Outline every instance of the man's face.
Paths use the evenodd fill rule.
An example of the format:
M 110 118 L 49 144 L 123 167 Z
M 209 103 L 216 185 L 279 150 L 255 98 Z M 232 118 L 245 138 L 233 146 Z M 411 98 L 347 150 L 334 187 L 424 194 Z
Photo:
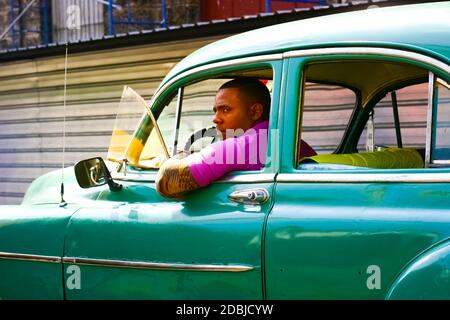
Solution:
M 215 100 L 215 104 L 213 110 L 215 114 L 213 121 L 216 126 L 217 130 L 221 134 L 223 139 L 226 139 L 226 130 L 237 130 L 239 129 L 245 131 L 254 126 L 256 121 L 253 106 L 240 97 L 238 88 L 226 88 L 218 91 Z

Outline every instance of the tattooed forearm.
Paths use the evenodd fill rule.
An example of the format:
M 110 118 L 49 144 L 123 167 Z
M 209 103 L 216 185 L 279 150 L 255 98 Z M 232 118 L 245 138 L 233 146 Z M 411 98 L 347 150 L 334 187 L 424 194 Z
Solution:
M 192 176 L 190 172 L 187 164 L 185 161 L 172 158 L 168 160 L 160 167 L 156 180 L 156 188 L 158 192 L 162 195 L 166 197 L 181 197 L 185 193 L 193 190 L 199 187 Z

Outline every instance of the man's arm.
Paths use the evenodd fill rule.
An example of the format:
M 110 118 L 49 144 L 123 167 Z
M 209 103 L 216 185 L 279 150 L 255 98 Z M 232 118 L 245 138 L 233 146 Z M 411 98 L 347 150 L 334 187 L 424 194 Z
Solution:
M 189 172 L 188 162 L 184 159 L 171 158 L 165 162 L 160 168 L 156 180 L 156 188 L 158 192 L 163 196 L 172 198 L 176 198 L 181 197 L 185 193 L 199 188 L 199 186 L 193 177 L 190 171 Z

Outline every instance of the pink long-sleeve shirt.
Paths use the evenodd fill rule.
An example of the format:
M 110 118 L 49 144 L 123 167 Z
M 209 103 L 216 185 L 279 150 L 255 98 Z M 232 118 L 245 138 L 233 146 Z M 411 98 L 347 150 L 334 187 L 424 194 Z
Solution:
M 229 138 L 212 144 L 204 148 L 199 152 L 189 156 L 189 163 L 188 167 L 194 179 L 199 186 L 203 187 L 218 179 L 225 174 L 232 171 L 251 170 L 259 170 L 265 166 L 266 160 L 268 137 L 268 121 L 263 121 L 250 128 L 242 135 L 238 137 Z M 312 156 L 316 154 L 314 150 L 308 145 L 302 141 L 301 149 L 302 155 Z

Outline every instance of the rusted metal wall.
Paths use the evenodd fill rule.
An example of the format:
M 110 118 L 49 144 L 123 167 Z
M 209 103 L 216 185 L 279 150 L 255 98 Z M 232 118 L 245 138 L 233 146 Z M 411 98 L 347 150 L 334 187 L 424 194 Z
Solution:
M 240 17 L 246 15 L 254 15 L 266 12 L 266 0 L 219 0 L 215 1 L 207 0 L 201 0 L 201 21 L 208 21 L 218 19 L 224 19 L 232 17 Z M 281 1 L 270 1 L 270 11 L 273 12 L 281 10 L 291 10 L 297 8 L 310 8 L 318 3 L 305 3 Z

